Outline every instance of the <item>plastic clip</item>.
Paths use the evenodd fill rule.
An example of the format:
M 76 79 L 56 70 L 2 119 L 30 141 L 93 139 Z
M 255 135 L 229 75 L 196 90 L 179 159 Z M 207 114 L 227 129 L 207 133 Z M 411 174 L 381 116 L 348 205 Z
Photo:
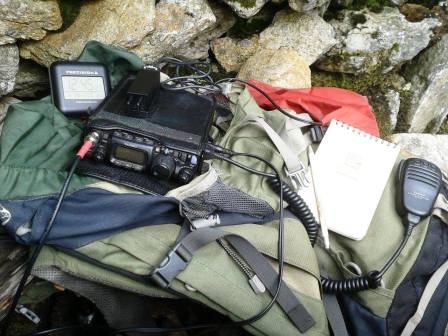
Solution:
M 193 257 L 189 250 L 184 246 L 180 243 L 173 248 L 154 271 L 151 275 L 153 281 L 161 287 L 165 288 L 169 287 L 171 283 L 178 274 L 186 268 L 189 262 Z
M 287 168 L 284 169 L 286 174 L 290 179 L 293 187 L 295 190 L 299 190 L 300 188 L 304 188 L 308 187 L 311 183 L 311 180 L 308 175 L 303 165 L 303 163 L 300 168 L 293 172 L 289 172 Z

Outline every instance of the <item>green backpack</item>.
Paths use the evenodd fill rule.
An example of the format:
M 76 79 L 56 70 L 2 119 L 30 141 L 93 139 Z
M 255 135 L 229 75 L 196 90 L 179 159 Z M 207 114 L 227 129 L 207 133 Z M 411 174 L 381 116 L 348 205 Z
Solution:
M 62 210 L 60 223 L 56 223 L 54 234 L 41 253 L 33 271 L 33 275 L 76 292 L 95 303 L 112 327 L 122 327 L 115 305 L 123 298 L 187 298 L 202 303 L 237 322 L 252 317 L 268 306 L 276 289 L 276 270 L 278 266 L 278 213 L 280 209 L 280 198 L 265 178 L 240 169 L 222 160 L 212 159 L 210 170 L 187 185 L 171 191 L 165 196 L 149 197 L 129 188 L 88 177 L 76 176 L 66 201 L 66 211 Z M 434 215 L 423 220 L 415 229 L 408 243 L 384 277 L 382 286 L 348 295 L 339 295 L 338 300 L 321 292 L 321 274 L 336 279 L 353 277 L 381 267 L 394 252 L 404 233 L 402 221 L 396 210 L 396 175 L 399 161 L 406 156 L 402 154 L 393 170 L 366 236 L 362 241 L 354 241 L 330 232 L 332 244 L 330 252 L 324 249 L 320 240 L 312 247 L 305 227 L 297 217 L 287 211 L 284 220 L 284 275 L 279 298 L 266 315 L 244 328 L 256 335 L 397 335 L 404 331 L 410 333 L 438 333 L 447 326 L 448 307 L 442 300 L 448 298 L 446 268 L 448 256 L 447 200 L 441 195 Z M 13 220 L 5 227 L 20 242 L 29 244 L 41 225 L 45 223 L 73 152 L 80 140 L 81 127 L 60 114 L 48 99 L 12 105 L 8 112 L 0 142 L 0 180 L 5 187 L 1 192 L 1 205 L 12 213 Z M 263 111 L 246 90 L 234 85 L 231 94 L 233 116 L 224 135 L 214 129 L 214 141 L 221 146 L 239 152 L 258 154 L 283 173 L 284 159 L 266 131 L 257 120 L 262 120 L 278 133 L 288 128 L 288 119 L 276 111 Z M 177 216 L 139 216 L 140 224 L 123 229 L 108 230 L 115 224 L 107 212 L 118 212 L 108 203 L 94 203 L 99 199 L 135 201 L 135 210 L 142 210 L 147 201 L 153 212 L 162 207 L 180 212 L 188 221 L 179 221 Z M 120 49 L 90 42 L 80 59 L 107 63 L 115 83 L 127 71 L 138 69 L 141 65 L 135 56 Z M 110 227 L 84 235 L 68 236 L 62 230 L 78 221 L 83 230 L 101 219 L 103 215 Z M 260 171 L 268 172 L 270 168 L 265 163 L 241 156 L 240 162 Z M 307 139 L 296 134 L 299 145 L 307 145 Z M 86 197 L 90 197 L 92 205 L 79 206 Z M 297 156 L 306 163 L 305 151 Z M 220 217 L 212 216 L 217 211 L 224 214 Z M 123 221 L 133 216 L 126 212 Z

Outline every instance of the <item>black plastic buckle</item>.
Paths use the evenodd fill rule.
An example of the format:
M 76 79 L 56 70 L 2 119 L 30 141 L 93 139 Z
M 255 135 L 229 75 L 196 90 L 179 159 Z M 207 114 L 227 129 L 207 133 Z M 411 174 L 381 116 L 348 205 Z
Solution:
M 152 276 L 153 281 L 161 287 L 165 288 L 169 287 L 171 283 L 178 274 L 186 268 L 189 262 L 193 256 L 188 249 L 180 243 L 174 247 L 163 260 L 157 268 L 153 271 Z

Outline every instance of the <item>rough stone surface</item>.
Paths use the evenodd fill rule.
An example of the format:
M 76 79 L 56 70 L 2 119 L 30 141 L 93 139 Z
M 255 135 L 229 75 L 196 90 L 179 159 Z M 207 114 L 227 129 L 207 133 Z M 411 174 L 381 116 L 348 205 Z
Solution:
M 12 97 L 2 97 L 4 98 L 0 98 L 0 135 L 1 133 L 2 128 L 3 124 L 3 121 L 6 115 L 6 113 L 10 105 L 14 103 L 20 102 L 21 101 L 17 99 Z
M 101 1 L 85 1 L 80 9 L 80 13 L 72 24 L 67 29 L 62 32 L 47 34 L 44 39 L 37 41 L 32 41 L 26 42 L 21 46 L 20 53 L 23 58 L 32 59 L 40 64 L 47 66 L 56 60 L 65 59 L 74 59 L 78 57 L 87 41 L 92 40 L 96 40 L 104 43 L 116 45 L 129 48 L 139 45 L 147 34 L 153 29 L 154 7 L 154 0 L 103 0 Z
M 329 5 L 331 1 L 329 0 L 289 0 L 289 6 L 294 10 L 301 13 L 306 12 L 308 12 L 314 9 L 318 9 L 323 15 L 323 12 L 325 12 Z
M 386 7 L 382 12 L 376 13 L 365 11 L 352 11 L 346 10 L 342 11 L 343 20 L 333 20 L 329 23 L 336 29 L 339 42 L 324 58 L 317 63 L 318 68 L 328 71 L 351 73 L 355 74 L 380 69 L 384 72 L 388 72 L 398 65 L 413 58 L 428 45 L 433 35 L 432 29 L 441 24 L 437 19 L 425 19 L 419 22 L 410 22 L 395 8 Z
M 31 61 L 27 60 L 21 60 L 19 64 L 19 69 L 16 78 L 13 95 L 20 98 L 35 98 L 37 93 L 41 93 L 44 91 L 49 91 L 49 84 L 48 73 L 47 69 Z
M 235 72 L 239 71 L 241 67 L 247 60 L 251 56 L 255 53 L 258 47 L 258 35 L 253 35 L 252 37 L 244 39 L 236 39 L 229 37 L 224 37 L 213 41 L 212 45 L 212 49 L 215 56 L 217 60 L 224 69 L 228 72 Z
M 48 30 L 55 30 L 60 28 L 62 24 L 62 20 L 58 4 L 56 0 L 41 1 L 37 0 L 2 0 L 0 3 L 0 44 L 8 44 L 13 43 L 18 39 L 27 39 L 40 40 L 45 36 Z
M 261 9 L 269 0 L 222 0 L 227 4 L 228 4 L 237 15 L 243 18 L 249 18 L 253 16 L 258 13 Z
M 179 47 L 174 53 L 177 56 L 192 59 L 203 59 L 208 57 L 212 41 L 226 33 L 235 23 L 236 19 L 232 11 L 226 6 L 213 2 L 208 2 L 216 18 L 215 24 L 205 30 L 192 40 Z
M 251 56 L 243 66 L 238 74 L 238 78 L 245 79 L 256 79 L 270 84 L 274 86 L 289 88 L 307 88 L 311 87 L 311 72 L 306 61 L 296 50 L 289 48 L 283 48 L 276 50 L 260 48 L 253 56 Z
M 19 58 L 19 54 L 18 47 L 14 44 L 10 44 L 6 45 L 0 46 L 0 96 L 6 95 L 12 91 L 14 87 L 16 75 L 18 70 Z
M 438 135 L 414 133 L 401 133 L 392 135 L 392 141 L 401 145 L 403 149 L 415 155 L 426 159 L 433 162 L 443 170 L 448 171 L 448 135 Z
M 396 128 L 397 124 L 398 116 L 400 108 L 400 93 L 397 91 L 390 89 L 386 91 L 384 95 L 386 103 L 387 106 L 390 114 L 390 119 L 391 129 L 393 130 Z
M 156 4 L 156 11 L 155 28 L 153 32 L 145 38 L 140 45 L 131 50 L 141 56 L 146 63 L 151 63 L 156 61 L 163 56 L 172 54 L 178 49 L 191 42 L 205 30 L 210 29 L 216 25 L 216 18 L 211 8 L 205 0 L 162 0 Z
M 400 12 L 405 15 L 406 19 L 409 21 L 414 22 L 418 22 L 422 20 L 431 16 L 431 10 L 428 8 L 422 5 L 416 4 L 405 4 L 400 7 Z
M 418 56 L 409 67 L 405 75 L 411 83 L 411 91 L 412 95 L 406 113 L 410 132 L 422 132 L 424 131 L 437 132 L 441 124 L 448 114 L 448 35 L 445 35 L 441 40 Z
M 337 42 L 333 28 L 315 13 L 305 14 L 300 14 L 291 10 L 284 10 L 277 13 L 274 18 L 272 25 L 265 29 L 260 35 L 260 48 L 277 49 L 281 47 L 287 47 L 295 49 L 307 62 L 309 65 L 315 62 L 318 58 L 329 50 Z

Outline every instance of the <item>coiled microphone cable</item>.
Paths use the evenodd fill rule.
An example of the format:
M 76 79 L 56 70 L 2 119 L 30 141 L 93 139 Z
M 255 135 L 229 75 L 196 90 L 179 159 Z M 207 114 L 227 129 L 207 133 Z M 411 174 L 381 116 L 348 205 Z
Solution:
M 369 272 L 365 275 L 346 279 L 337 280 L 331 279 L 321 276 L 321 284 L 324 291 L 331 293 L 351 293 L 371 289 L 375 289 L 382 286 L 382 279 L 384 275 L 398 257 L 405 246 L 411 234 L 415 224 L 408 220 L 406 224 L 406 232 L 400 244 L 394 253 L 380 270 L 374 270 Z M 290 210 L 301 220 L 307 230 L 310 241 L 313 247 L 316 241 L 318 229 L 316 221 L 305 201 L 293 190 L 284 182 L 282 186 L 284 198 L 290 206 Z M 279 192 L 280 187 L 275 177 L 270 177 L 269 180 L 273 189 Z

